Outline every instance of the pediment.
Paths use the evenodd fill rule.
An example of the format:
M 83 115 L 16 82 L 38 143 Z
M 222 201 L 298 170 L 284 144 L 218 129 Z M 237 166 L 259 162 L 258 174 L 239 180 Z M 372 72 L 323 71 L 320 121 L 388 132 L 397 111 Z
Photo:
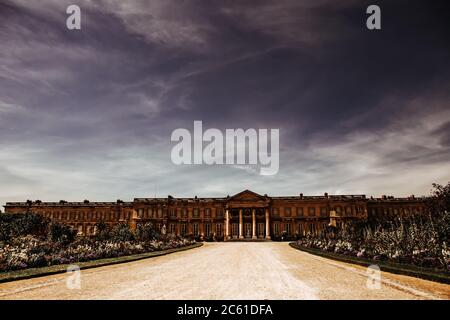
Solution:
M 229 200 L 234 201 L 255 201 L 266 200 L 266 197 L 249 190 L 245 190 L 243 191 L 232 196 L 231 196 Z

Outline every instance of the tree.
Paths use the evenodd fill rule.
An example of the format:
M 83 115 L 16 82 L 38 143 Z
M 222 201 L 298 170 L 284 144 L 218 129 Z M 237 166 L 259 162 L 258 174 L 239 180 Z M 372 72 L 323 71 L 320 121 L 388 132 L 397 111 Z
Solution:
M 120 223 L 116 225 L 115 225 L 111 231 L 111 239 L 118 242 L 123 241 L 131 241 L 135 240 L 135 236 L 133 232 L 131 230 L 128 224 L 124 223 Z
M 153 227 L 153 224 L 150 222 L 148 222 L 144 224 L 138 224 L 136 231 L 136 236 L 138 240 L 143 241 L 147 241 L 151 240 L 158 239 L 160 235 L 159 234 Z
M 104 221 L 99 221 L 101 222 L 96 223 L 94 227 L 95 233 L 95 237 L 96 239 L 101 241 L 110 239 L 111 237 L 110 231 L 111 233 L 111 231 L 109 227 Z
M 50 240 L 54 242 L 59 242 L 65 244 L 72 243 L 74 240 L 77 232 L 68 226 L 57 223 L 51 223 L 50 225 L 49 236 Z

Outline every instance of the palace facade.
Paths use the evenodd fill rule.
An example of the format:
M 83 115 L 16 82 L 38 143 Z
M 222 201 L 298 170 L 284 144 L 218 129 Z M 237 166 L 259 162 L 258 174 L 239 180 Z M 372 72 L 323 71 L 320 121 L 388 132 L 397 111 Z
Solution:
M 170 195 L 166 198 L 136 198 L 131 203 L 118 200 L 114 202 L 69 202 L 62 200 L 58 202 L 43 202 L 39 200 L 23 202 L 10 202 L 5 205 L 5 213 L 17 213 L 32 212 L 71 226 L 81 235 L 92 235 L 96 232 L 95 224 L 102 221 L 113 227 L 116 223 L 128 223 L 133 230 L 140 223 L 151 222 L 159 231 L 163 228 L 169 233 L 184 236 L 190 235 L 204 239 L 211 238 L 228 240 L 237 239 L 276 239 L 283 235 L 288 238 L 309 233 L 318 233 L 330 225 L 339 227 L 351 220 L 362 220 L 378 216 L 406 216 L 412 213 L 421 213 L 425 211 L 425 198 L 417 198 L 413 196 L 406 198 L 398 198 L 383 196 L 379 198 L 368 198 L 364 195 L 330 195 L 326 193 L 322 196 L 283 196 L 273 197 L 246 190 L 234 195 L 220 198 L 175 198 Z

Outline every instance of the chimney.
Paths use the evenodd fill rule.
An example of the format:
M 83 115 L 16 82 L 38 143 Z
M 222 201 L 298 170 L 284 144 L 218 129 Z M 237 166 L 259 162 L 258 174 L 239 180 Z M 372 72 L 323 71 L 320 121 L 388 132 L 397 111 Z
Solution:
M 303 193 L 300 193 L 300 199 L 303 199 Z
M 327 199 L 328 197 L 328 193 L 326 192 L 325 191 L 324 195 Z

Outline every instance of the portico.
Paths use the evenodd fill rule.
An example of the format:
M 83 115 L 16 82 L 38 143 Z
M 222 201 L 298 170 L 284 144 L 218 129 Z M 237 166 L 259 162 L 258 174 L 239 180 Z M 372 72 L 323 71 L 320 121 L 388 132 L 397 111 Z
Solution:
M 270 221 L 269 200 L 267 196 L 262 196 L 248 190 L 247 190 L 228 198 L 227 201 L 225 216 L 225 240 L 236 239 L 246 240 L 253 239 L 270 239 Z

